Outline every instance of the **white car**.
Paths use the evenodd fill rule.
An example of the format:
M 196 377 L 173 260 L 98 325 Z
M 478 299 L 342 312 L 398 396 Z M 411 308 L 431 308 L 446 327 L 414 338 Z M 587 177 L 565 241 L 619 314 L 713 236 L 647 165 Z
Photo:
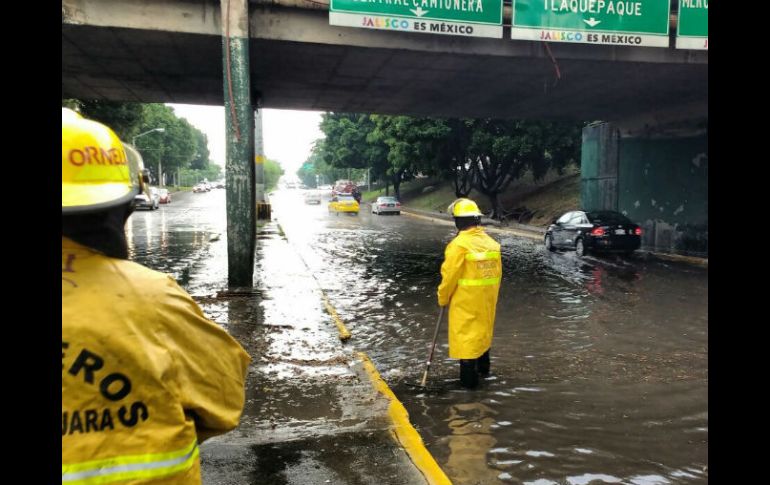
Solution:
M 314 191 L 308 191 L 304 196 L 304 200 L 305 204 L 308 204 L 319 205 L 322 203 L 321 196 L 318 192 Z
M 394 213 L 397 215 L 399 215 L 401 211 L 401 205 L 399 201 L 394 197 L 390 196 L 380 196 L 371 205 L 371 212 L 375 214 L 379 215 L 383 213 Z
M 151 210 L 155 210 L 159 208 L 160 200 L 160 194 L 158 188 L 154 187 L 149 187 L 148 193 L 140 193 L 135 196 L 134 201 L 134 207 L 138 209 L 139 208 L 147 208 Z

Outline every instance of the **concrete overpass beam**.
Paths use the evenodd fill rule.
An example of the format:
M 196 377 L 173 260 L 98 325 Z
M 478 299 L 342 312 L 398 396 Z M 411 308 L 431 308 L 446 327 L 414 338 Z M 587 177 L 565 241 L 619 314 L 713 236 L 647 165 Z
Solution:
M 221 0 L 223 66 L 224 100 L 227 142 L 226 155 L 226 180 L 228 255 L 228 284 L 232 287 L 251 287 L 253 283 L 253 273 L 256 227 L 255 170 L 252 158 L 254 151 L 254 124 L 249 69 L 249 13 L 247 0 Z

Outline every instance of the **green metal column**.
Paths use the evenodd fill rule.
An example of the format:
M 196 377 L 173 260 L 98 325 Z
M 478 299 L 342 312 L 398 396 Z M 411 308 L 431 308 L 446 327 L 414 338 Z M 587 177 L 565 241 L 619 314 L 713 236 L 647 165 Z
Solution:
M 253 287 L 253 272 L 256 228 L 254 178 L 254 165 L 251 160 L 254 144 L 252 128 L 253 122 L 253 109 L 250 96 L 249 47 L 249 31 L 248 0 L 221 0 L 223 44 L 223 65 L 224 99 L 227 143 L 226 154 L 226 185 L 228 256 L 228 286 L 233 287 Z
M 612 123 L 600 123 L 584 127 L 582 131 L 581 156 L 581 209 L 586 210 L 618 210 L 618 130 Z

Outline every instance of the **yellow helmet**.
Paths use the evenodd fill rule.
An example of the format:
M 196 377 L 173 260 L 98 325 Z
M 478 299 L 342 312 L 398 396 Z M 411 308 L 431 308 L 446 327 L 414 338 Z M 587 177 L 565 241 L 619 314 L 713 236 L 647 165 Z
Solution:
M 136 163 L 129 163 L 123 145 L 116 134 L 108 127 L 98 122 L 85 119 L 79 114 L 67 108 L 62 108 L 62 214 L 72 214 L 99 211 L 131 202 L 140 189 L 140 177 Z
M 460 198 L 455 201 L 448 207 L 448 211 L 455 217 L 479 217 L 483 215 L 474 201 L 466 198 Z

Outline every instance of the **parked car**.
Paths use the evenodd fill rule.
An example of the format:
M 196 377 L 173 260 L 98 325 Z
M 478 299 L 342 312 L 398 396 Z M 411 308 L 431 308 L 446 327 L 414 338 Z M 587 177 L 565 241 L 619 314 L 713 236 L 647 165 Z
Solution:
M 338 216 L 340 212 L 350 213 L 357 215 L 359 211 L 359 202 L 351 195 L 339 195 L 333 196 L 328 205 L 329 213 L 337 213 Z
M 162 188 L 160 189 L 159 190 L 159 203 L 163 204 L 167 204 L 171 203 L 171 197 L 170 193 L 168 189 Z
M 314 191 L 308 191 L 304 196 L 304 200 L 305 204 L 307 204 L 320 205 L 322 201 L 321 196 L 318 192 Z
M 618 251 L 630 254 L 641 246 L 642 229 L 621 213 L 613 211 L 581 211 L 569 211 L 553 222 L 547 229 L 544 239 L 545 246 L 550 252 L 559 249 L 574 249 L 577 255 L 581 257 L 589 252 L 612 251 Z
M 371 212 L 379 215 L 383 213 L 393 213 L 397 215 L 400 214 L 401 205 L 395 197 L 389 196 L 380 196 L 375 201 L 371 203 Z
M 147 208 L 151 210 L 155 210 L 159 208 L 160 200 L 160 195 L 157 187 L 149 187 L 148 193 L 140 193 L 135 196 L 134 200 L 135 208 Z

